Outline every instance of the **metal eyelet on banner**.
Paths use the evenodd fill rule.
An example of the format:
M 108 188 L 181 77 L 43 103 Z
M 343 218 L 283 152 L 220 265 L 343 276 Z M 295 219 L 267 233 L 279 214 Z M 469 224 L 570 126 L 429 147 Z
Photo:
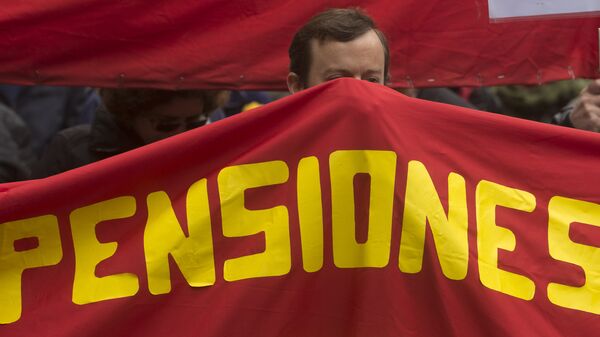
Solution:
M 408 86 L 410 89 L 414 89 L 414 83 L 413 81 L 409 75 L 406 75 L 406 81 L 408 85 Z
M 125 78 L 126 77 L 125 73 L 120 73 L 118 76 L 117 83 L 118 87 L 122 87 L 124 86 Z
M 477 73 L 477 81 L 479 86 L 483 86 L 483 81 L 484 83 L 483 76 L 480 74 L 482 73 Z
M 36 69 L 35 71 L 34 69 L 34 82 L 39 83 L 41 83 L 42 82 L 41 75 L 40 71 Z
M 183 86 L 183 82 L 185 81 L 185 77 L 182 75 L 181 74 L 178 78 L 177 83 L 175 85 L 175 90 L 180 90 Z
M 568 71 L 568 73 L 571 79 L 575 79 L 575 74 L 573 69 L 571 65 L 569 65 L 567 69 Z

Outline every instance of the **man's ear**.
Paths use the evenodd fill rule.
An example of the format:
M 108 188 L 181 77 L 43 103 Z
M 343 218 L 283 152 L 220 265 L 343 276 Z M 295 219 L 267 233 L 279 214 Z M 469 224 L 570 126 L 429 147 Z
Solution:
M 290 93 L 293 94 L 302 90 L 303 88 L 299 77 L 296 73 L 292 72 L 290 72 L 287 76 L 287 86 Z

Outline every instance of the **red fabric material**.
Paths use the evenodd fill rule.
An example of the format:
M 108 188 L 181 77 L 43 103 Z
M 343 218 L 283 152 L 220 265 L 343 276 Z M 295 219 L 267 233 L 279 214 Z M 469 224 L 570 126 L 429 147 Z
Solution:
M 2 186 L 0 194 L 0 223 L 46 214 L 55 214 L 59 220 L 64 258 L 58 265 L 25 271 L 23 279 L 23 313 L 17 322 L 0 326 L 1 336 L 262 336 L 465 336 L 594 336 L 600 328 L 599 316 L 556 306 L 545 295 L 549 281 L 579 286 L 584 279 L 580 268 L 549 258 L 547 204 L 552 196 L 558 195 L 599 203 L 597 169 L 600 164 L 600 135 L 409 98 L 383 86 L 342 78 L 233 117 L 112 158 L 42 180 Z M 328 160 L 334 150 L 393 150 L 397 156 L 393 225 L 389 264 L 382 268 L 338 268 L 333 264 L 331 236 L 331 197 Z M 185 218 L 185 190 L 200 178 L 208 178 L 217 283 L 209 287 L 191 288 L 172 264 L 171 273 L 173 288 L 169 294 L 151 296 L 147 287 L 142 238 L 147 215 L 146 195 L 162 189 L 168 193 L 181 220 Z M 264 238 L 259 234 L 239 239 L 222 236 L 217 176 L 224 166 L 282 160 L 289 166 L 289 181 L 271 188 L 259 188 L 247 194 L 247 208 L 262 209 L 283 205 L 289 209 L 292 271 L 283 276 L 227 282 L 222 278 L 224 260 L 264 250 Z M 453 171 L 465 177 L 469 215 L 469 269 L 465 280 L 453 281 L 443 276 L 429 232 L 422 271 L 416 274 L 402 273 L 397 266 L 408 161 L 421 160 L 431 175 L 443 203 L 446 199 L 448 174 Z M 98 276 L 127 272 L 137 274 L 141 288 L 135 296 L 82 305 L 71 303 L 75 260 L 68 215 L 77 208 L 126 194 L 137 198 L 137 211 L 133 217 L 98 224 L 97 235 L 101 242 L 119 242 L 117 253 L 97 267 Z M 536 283 L 535 297 L 529 302 L 483 287 L 478 275 L 475 203 L 475 186 L 483 179 L 527 191 L 536 196 L 536 209 L 530 213 L 498 209 L 498 223 L 514 232 L 518 246 L 514 252 L 500 251 L 500 267 L 529 277 Z M 324 264 L 321 270 L 310 274 L 303 270 L 296 200 L 296 168 L 301 157 L 316 156 L 320 162 L 324 223 Z M 597 237 L 579 233 L 578 241 L 598 245 Z
M 176 1 L 50 0 L 34 0 L 26 2 L 8 1 L 0 12 L 0 81 L 13 83 L 83 85 L 104 87 L 211 88 L 263 89 L 284 90 L 288 64 L 287 48 L 295 31 L 313 15 L 326 8 L 357 5 L 350 1 L 276 1 L 270 0 L 220 1 Z M 411 1 L 373 1 L 360 4 L 376 21 L 389 38 L 392 58 L 392 85 L 397 87 L 450 86 L 474 86 L 515 83 L 532 84 L 576 77 L 597 77 L 599 17 L 490 23 L 486 0 L 416 0 Z

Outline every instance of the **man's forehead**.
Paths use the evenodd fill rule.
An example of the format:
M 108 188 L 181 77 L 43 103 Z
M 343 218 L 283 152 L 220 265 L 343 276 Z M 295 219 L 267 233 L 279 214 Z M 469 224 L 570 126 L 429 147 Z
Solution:
M 317 45 L 321 46 L 332 43 L 338 43 L 342 44 L 349 43 L 356 40 L 363 38 L 366 36 L 371 35 L 377 36 L 377 34 L 373 29 L 369 29 L 363 33 L 354 37 L 353 39 L 345 41 L 342 41 L 334 38 L 330 36 L 316 37 L 311 38 L 310 41 L 311 45 Z
M 344 42 L 331 39 L 319 39 L 313 38 L 310 42 L 311 63 L 315 66 L 327 67 L 329 68 L 344 67 L 353 64 L 361 58 L 366 58 L 375 59 L 382 62 L 376 62 L 381 64 L 381 70 L 383 70 L 385 59 L 383 45 L 374 30 L 370 30 L 352 40 Z

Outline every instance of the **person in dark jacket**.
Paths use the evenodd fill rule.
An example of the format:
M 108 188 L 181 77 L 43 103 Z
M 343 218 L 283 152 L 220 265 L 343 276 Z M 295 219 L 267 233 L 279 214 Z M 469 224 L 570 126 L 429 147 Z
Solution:
M 91 123 L 100 101 L 97 91 L 88 87 L 33 86 L 27 86 L 0 84 L 0 100 L 16 112 L 29 128 L 31 135 L 31 145 L 36 156 L 40 156 L 56 134 L 61 130 L 78 125 Z
M 82 125 L 63 130 L 57 134 L 33 170 L 33 178 L 39 178 L 49 176 L 110 157 L 205 124 L 211 111 L 223 105 L 227 97 L 227 93 L 223 91 L 189 90 L 174 91 L 150 89 L 102 89 L 101 94 L 103 104 L 99 107 L 93 125 Z
M 23 120 L 11 109 L 7 105 L 0 103 L 0 183 L 10 182 L 28 179 L 30 174 L 30 169 L 35 157 L 31 148 L 29 131 Z

